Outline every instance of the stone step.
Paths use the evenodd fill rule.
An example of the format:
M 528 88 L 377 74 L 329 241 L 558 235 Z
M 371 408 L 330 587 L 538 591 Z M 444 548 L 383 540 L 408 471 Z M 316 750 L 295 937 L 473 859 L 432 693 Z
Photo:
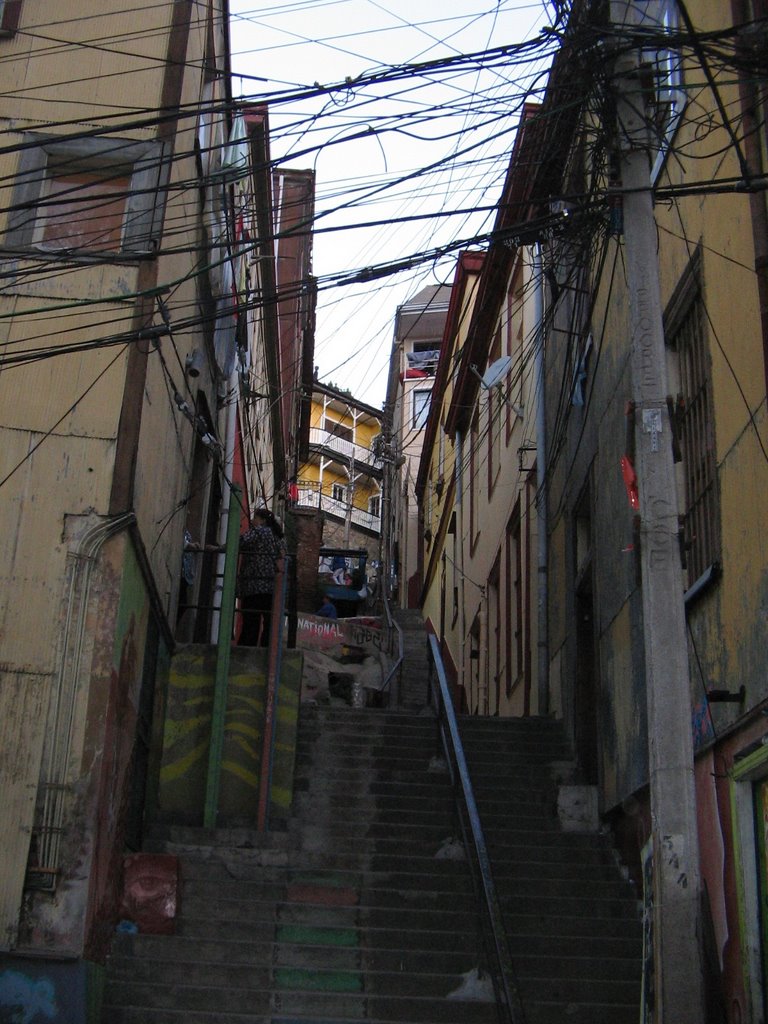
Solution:
M 642 940 L 642 926 L 638 915 L 632 913 L 632 906 L 625 906 L 623 915 L 606 917 L 597 912 L 587 915 L 580 913 L 573 915 L 559 914 L 554 904 L 548 908 L 548 914 L 538 908 L 530 913 L 521 908 L 502 908 L 508 936 L 512 942 L 517 939 L 528 941 L 532 937 L 547 938 L 551 941 L 578 938 L 580 943 L 582 938 L 631 939 L 638 943 Z M 636 945 L 637 956 L 640 951 Z
M 377 948 L 360 951 L 357 946 L 348 947 L 335 943 L 300 945 L 275 941 L 274 930 L 266 941 L 225 939 L 209 940 L 184 936 L 120 935 L 113 954 L 111 969 L 122 973 L 141 960 L 157 963 L 167 961 L 191 964 L 248 964 L 258 966 L 274 958 L 285 964 L 293 963 L 308 953 L 324 960 L 330 957 L 343 963 L 357 962 L 362 954 L 378 970 L 401 970 L 406 965 L 415 970 L 433 970 L 435 960 L 446 970 L 461 974 L 468 966 L 467 952 L 449 949 L 404 949 L 397 944 L 390 948 L 381 945 L 379 941 L 391 933 L 377 932 Z M 628 930 L 636 933 L 613 937 L 581 935 L 575 951 L 572 937 L 543 934 L 512 935 L 509 940 L 516 967 L 523 973 L 545 975 L 550 971 L 571 973 L 592 965 L 596 959 L 601 969 L 608 965 L 612 974 L 618 971 L 623 976 L 636 974 L 637 928 Z M 325 938 L 335 937 L 326 933 Z
M 248 904 L 271 901 L 284 902 L 287 898 L 320 903 L 326 898 L 331 901 L 336 894 L 339 898 L 353 899 L 357 907 L 394 906 L 404 902 L 417 906 L 420 900 L 431 905 L 438 899 L 450 894 L 455 900 L 472 894 L 471 881 L 466 872 L 453 870 L 431 876 L 415 872 L 409 874 L 369 873 L 358 876 L 358 880 L 349 884 L 342 882 L 329 887 L 321 881 L 231 882 L 192 880 L 184 883 L 182 889 L 185 910 L 199 906 L 208 901 L 222 904 L 222 912 L 226 912 L 232 902 Z M 567 881 L 550 881 L 553 893 L 567 889 Z M 452 861 L 442 861 L 438 864 L 453 865 Z M 616 883 L 607 882 L 598 884 L 608 886 Z
M 427 1024 L 447 1024 L 452 1021 L 468 1024 L 497 1024 L 498 1020 L 495 1004 L 476 1001 L 454 1001 L 452 1006 L 445 996 L 419 998 L 414 996 L 400 998 L 396 995 L 362 995 L 355 996 L 329 995 L 315 991 L 281 992 L 275 996 L 282 1014 L 301 1015 L 317 1020 L 317 1016 L 341 1015 L 361 1021 L 384 1021 L 400 1024 L 411 1021 Z
M 322 992 L 342 991 L 363 992 L 367 995 L 428 996 L 445 996 L 458 987 L 463 970 L 471 969 L 471 964 L 465 962 L 462 969 L 450 974 L 445 968 L 445 961 L 433 956 L 428 962 L 422 953 L 419 960 L 403 954 L 399 961 L 390 957 L 394 970 L 381 969 L 385 958 L 378 959 L 375 952 L 363 949 L 329 949 L 322 947 L 309 947 L 315 956 L 302 955 L 305 949 L 292 948 L 290 955 L 280 953 L 278 946 L 273 962 L 267 960 L 261 965 L 244 964 L 230 965 L 219 962 L 208 963 L 197 961 L 194 968 L 194 986 L 208 988 L 222 987 L 231 990 L 310 989 Z M 159 972 L 169 987 L 190 985 L 190 963 L 166 959 L 151 961 L 146 958 L 138 962 L 130 958 L 115 961 L 111 973 L 111 984 L 152 985 Z
M 453 792 L 447 772 L 429 770 L 429 764 L 426 769 L 409 776 L 405 781 L 388 778 L 374 778 L 370 768 L 361 774 L 361 782 L 356 791 L 349 794 L 349 799 L 379 801 L 382 806 L 386 806 L 387 802 L 444 799 L 453 802 Z M 533 779 L 529 782 L 521 780 L 511 787 L 492 779 L 473 778 L 473 788 L 477 803 L 490 808 L 513 809 L 517 807 L 534 807 L 545 805 L 549 808 L 556 808 L 557 788 L 552 780 Z M 320 791 L 327 789 L 330 781 L 336 778 L 336 774 L 318 777 L 314 773 L 309 772 L 297 780 L 294 802 L 304 798 L 304 794 L 316 788 Z M 346 778 L 351 779 L 350 773 Z
M 546 1000 L 541 998 L 541 994 L 526 1000 L 525 1005 L 526 1024 L 602 1024 L 637 1024 L 639 1009 L 639 993 L 640 985 L 638 980 L 637 994 L 633 1003 L 569 1002 L 565 1003 Z
M 143 1005 L 139 1006 L 107 1003 L 103 1007 L 102 1024 L 272 1024 L 273 1016 L 271 1012 L 265 1013 L 230 1013 L 219 1010 L 206 1010 L 200 1011 L 188 1009 L 178 1010 L 171 1008 L 156 1008 Z
M 225 911 L 231 901 L 246 903 L 284 900 L 292 891 L 317 900 L 335 892 L 353 894 L 357 906 L 396 905 L 406 900 L 412 905 L 421 897 L 431 903 L 441 895 L 450 894 L 455 898 L 472 893 L 471 883 L 463 862 L 450 859 L 420 858 L 378 858 L 364 870 L 313 872 L 264 867 L 254 879 L 208 878 L 206 874 L 195 875 L 185 872 L 182 887 L 185 908 L 209 901 L 222 904 Z M 588 899 L 635 899 L 634 887 L 616 875 L 598 874 L 591 869 L 579 871 L 569 863 L 562 864 L 557 875 L 539 871 L 537 863 L 530 863 L 524 872 L 519 866 L 496 862 L 493 869 L 494 879 L 505 896 L 514 897 L 522 893 L 545 900 L 554 897 L 572 898 L 575 880 L 585 873 L 592 883 Z
M 340 1016 L 347 1020 L 394 1022 L 416 1021 L 425 1024 L 443 1024 L 453 1019 L 459 1024 L 497 1024 L 495 1004 L 476 1001 L 447 1000 L 445 993 L 423 996 L 385 992 L 334 991 L 316 987 L 322 980 L 316 977 L 305 977 L 306 988 L 292 989 L 210 987 L 194 985 L 109 982 L 106 990 L 104 1020 L 117 1021 L 113 1007 L 149 1008 L 177 1013 L 181 1011 L 195 1013 L 216 1012 L 223 1021 L 230 1014 L 264 1017 L 278 1011 L 283 1015 L 304 1015 L 317 1022 L 318 1017 Z M 353 984 L 354 978 L 337 977 L 325 979 L 327 984 Z
M 151 962 L 170 961 L 189 963 L 253 964 L 258 965 L 270 960 L 274 946 L 274 928 L 265 941 L 227 939 L 209 940 L 176 934 L 167 936 L 120 934 L 113 946 L 112 957 L 110 961 L 110 970 L 118 968 L 122 971 L 131 964 L 145 959 Z
M 427 1024 L 486 1024 L 497 1019 L 493 1002 L 447 998 L 477 963 L 478 910 L 466 861 L 436 857 L 456 828 L 449 777 L 436 761 L 436 727 L 432 712 L 302 706 L 296 748 L 296 797 L 286 833 L 264 835 L 247 830 L 158 830 L 150 841 L 182 855 L 181 915 L 175 937 L 122 937 L 110 968 L 104 1024 Z M 639 1000 L 641 929 L 635 893 L 620 876 L 605 835 L 562 831 L 556 812 L 556 783 L 572 774 L 572 758 L 560 724 L 548 719 L 484 720 L 464 715 L 460 723 L 528 1024 L 636 1024 Z M 423 624 L 418 623 L 400 688 L 405 700 L 417 703 L 426 690 Z
M 300 814 L 304 811 L 311 815 L 316 809 L 316 801 L 321 797 L 325 798 L 324 811 L 330 811 L 335 816 L 345 811 L 350 814 L 364 814 L 377 817 L 383 814 L 400 813 L 440 813 L 443 817 L 453 811 L 454 801 L 450 791 L 446 786 L 430 794 L 425 787 L 423 791 L 415 792 L 408 786 L 399 793 L 393 790 L 389 793 L 375 793 L 367 792 L 345 795 L 335 789 L 328 790 L 326 779 L 317 782 L 307 790 L 299 793 L 294 799 L 294 814 Z M 527 806 L 530 814 L 535 812 L 536 805 L 532 803 Z

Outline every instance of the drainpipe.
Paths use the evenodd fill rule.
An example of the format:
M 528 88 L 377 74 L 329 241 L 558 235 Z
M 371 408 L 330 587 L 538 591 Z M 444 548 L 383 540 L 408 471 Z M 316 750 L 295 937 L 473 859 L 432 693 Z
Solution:
M 546 423 L 544 361 L 544 344 L 545 338 L 544 319 L 543 272 L 541 244 L 537 242 L 533 249 L 534 305 L 536 341 L 534 352 L 534 392 L 536 399 L 537 533 L 537 663 L 538 713 L 545 716 L 549 710 L 549 697 L 548 596 L 547 475 L 546 454 Z
M 480 591 L 479 632 L 480 638 L 479 642 L 478 685 L 478 709 L 480 713 L 487 716 L 489 712 L 489 661 L 488 609 L 487 600 L 488 590 L 484 587 Z
M 465 689 L 466 643 L 465 587 L 464 564 L 463 462 L 463 439 L 461 431 L 457 430 L 455 445 L 455 465 L 457 518 L 456 531 L 458 539 L 457 561 L 458 565 L 454 567 L 454 573 L 458 572 L 459 594 L 459 633 L 460 643 L 459 684 Z
M 755 275 L 759 299 L 764 361 L 765 389 L 768 395 L 768 212 L 764 193 L 757 189 L 749 191 L 749 202 L 754 252 Z M 757 179 L 762 178 L 764 170 L 763 155 L 759 132 L 759 114 L 761 107 L 761 97 L 755 84 L 744 72 L 739 75 L 739 93 L 744 127 L 742 144 L 750 172 Z M 732 0 L 731 6 L 734 25 L 745 25 L 749 22 L 746 0 Z M 759 3 L 755 12 L 755 17 L 765 16 L 764 5 Z
M 120 515 L 95 518 L 71 549 L 67 557 L 69 579 L 64 622 L 62 651 L 52 692 L 52 707 L 40 780 L 41 811 L 39 861 L 41 869 L 54 878 L 59 862 L 69 792 L 67 785 L 78 706 L 77 693 L 88 673 L 87 632 L 92 580 L 97 567 L 100 553 L 105 543 L 115 535 L 128 529 L 136 522 L 135 513 L 129 512 Z

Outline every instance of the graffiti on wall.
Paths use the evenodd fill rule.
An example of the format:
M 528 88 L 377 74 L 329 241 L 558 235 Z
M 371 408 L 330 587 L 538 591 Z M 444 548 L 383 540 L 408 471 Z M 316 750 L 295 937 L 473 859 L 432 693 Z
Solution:
M 362 617 L 331 619 L 301 612 L 297 622 L 297 645 L 304 652 L 304 673 L 302 683 L 302 700 L 308 702 L 340 702 L 359 707 L 376 702 L 388 670 L 387 634 L 381 629 L 381 620 L 375 617 Z
M 38 1021 L 55 1019 L 58 1013 L 54 983 L 49 977 L 33 978 L 18 970 L 7 970 L 0 974 L 0 1020 L 9 1024 L 34 1024 Z

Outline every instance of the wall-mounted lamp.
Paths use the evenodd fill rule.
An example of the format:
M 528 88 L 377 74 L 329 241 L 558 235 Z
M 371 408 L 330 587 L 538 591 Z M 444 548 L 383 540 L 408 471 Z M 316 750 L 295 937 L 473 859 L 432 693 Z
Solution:
M 204 366 L 204 355 L 201 350 L 196 348 L 191 351 L 186 357 L 185 362 L 185 370 L 188 377 L 193 378 L 197 378 L 200 374 Z

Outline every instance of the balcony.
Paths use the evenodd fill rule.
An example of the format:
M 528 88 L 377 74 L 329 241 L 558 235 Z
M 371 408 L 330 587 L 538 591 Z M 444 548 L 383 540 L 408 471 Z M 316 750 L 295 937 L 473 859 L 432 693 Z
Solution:
M 373 451 L 359 443 L 353 442 L 320 428 L 310 428 L 310 445 L 327 449 L 339 455 L 347 462 L 352 458 L 359 463 L 380 469 L 382 465 L 381 459 L 374 455 Z
M 322 493 L 316 488 L 304 486 L 300 480 L 299 485 L 298 507 L 306 507 L 319 508 L 324 512 L 345 521 L 349 505 L 345 502 L 335 499 Z M 353 526 L 359 527 L 377 534 L 380 534 L 380 517 L 353 506 L 351 512 L 351 522 Z

